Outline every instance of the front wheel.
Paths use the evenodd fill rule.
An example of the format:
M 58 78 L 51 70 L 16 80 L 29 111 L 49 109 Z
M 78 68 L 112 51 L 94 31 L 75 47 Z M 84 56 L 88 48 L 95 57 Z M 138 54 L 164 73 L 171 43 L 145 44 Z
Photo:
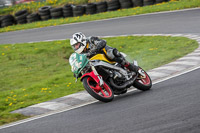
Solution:
M 104 82 L 104 84 L 101 88 L 96 82 L 93 78 L 89 77 L 84 77 L 82 81 L 83 83 L 83 85 L 87 92 L 92 96 L 98 100 L 104 102 L 109 102 L 113 100 L 114 96 L 114 94 L 112 90 L 109 86 L 109 85 Z
M 141 67 L 140 69 L 143 73 L 145 76 L 143 76 L 139 75 L 137 79 L 135 81 L 133 85 L 134 87 L 140 90 L 145 91 L 150 90 L 150 89 L 152 86 L 152 82 L 150 77 Z

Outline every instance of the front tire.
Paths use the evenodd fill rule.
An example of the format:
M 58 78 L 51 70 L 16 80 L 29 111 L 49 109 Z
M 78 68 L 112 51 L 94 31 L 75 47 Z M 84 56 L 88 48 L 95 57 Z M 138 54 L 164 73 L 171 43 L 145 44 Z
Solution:
M 138 69 L 142 69 L 145 75 L 145 78 L 142 78 L 138 77 L 135 81 L 133 85 L 134 87 L 140 90 L 145 91 L 150 90 L 150 89 L 152 86 L 152 82 L 150 76 L 141 68 Z
M 83 85 L 87 92 L 96 99 L 103 102 L 109 102 L 113 100 L 114 99 L 114 95 L 113 91 L 109 86 L 108 84 L 104 82 L 104 83 L 103 87 L 100 87 L 93 78 L 89 77 L 84 77 L 82 81 L 83 83 Z

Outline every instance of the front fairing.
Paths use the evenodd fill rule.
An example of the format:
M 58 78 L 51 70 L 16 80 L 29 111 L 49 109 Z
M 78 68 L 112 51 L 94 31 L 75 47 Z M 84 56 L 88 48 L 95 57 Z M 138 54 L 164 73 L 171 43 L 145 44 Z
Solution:
M 71 70 L 75 75 L 77 78 L 78 76 L 88 63 L 89 61 L 86 56 L 87 55 L 82 54 L 74 53 L 70 56 L 69 61 L 69 62 L 71 66 Z

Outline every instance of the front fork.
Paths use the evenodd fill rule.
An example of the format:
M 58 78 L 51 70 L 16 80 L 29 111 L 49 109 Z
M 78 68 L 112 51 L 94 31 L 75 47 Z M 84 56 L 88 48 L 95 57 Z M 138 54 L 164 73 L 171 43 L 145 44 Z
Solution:
M 99 75 L 94 66 L 93 63 L 89 62 L 90 65 L 93 72 L 94 72 L 95 76 L 97 76 L 99 80 L 99 86 L 102 87 L 104 83 L 103 78 Z
M 94 66 L 91 61 L 90 63 L 89 61 L 89 65 L 91 66 L 92 71 L 88 73 L 85 73 L 81 78 L 81 82 L 84 77 L 89 77 L 93 78 L 100 87 L 103 87 L 104 83 L 103 78 L 99 75 Z

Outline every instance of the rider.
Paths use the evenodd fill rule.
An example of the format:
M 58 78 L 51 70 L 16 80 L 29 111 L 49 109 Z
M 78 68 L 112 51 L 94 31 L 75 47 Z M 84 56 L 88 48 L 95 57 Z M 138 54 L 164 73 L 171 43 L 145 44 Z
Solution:
M 111 46 L 106 45 L 106 41 L 101 39 L 97 37 L 92 36 L 87 38 L 83 33 L 79 32 L 74 34 L 73 35 L 71 39 L 70 38 L 70 43 L 75 52 L 79 54 L 86 54 L 87 57 L 92 57 L 92 56 L 97 54 L 98 53 L 103 53 L 110 59 L 114 61 L 115 61 L 128 69 L 133 72 L 137 73 L 139 68 L 133 64 L 128 62 L 120 52 L 115 48 L 109 47 Z M 101 49 L 105 48 L 106 52 L 106 53 Z

